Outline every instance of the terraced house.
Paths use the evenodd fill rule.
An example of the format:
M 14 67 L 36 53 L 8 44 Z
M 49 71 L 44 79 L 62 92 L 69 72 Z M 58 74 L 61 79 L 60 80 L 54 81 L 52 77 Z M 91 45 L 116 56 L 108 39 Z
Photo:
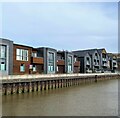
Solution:
M 118 68 L 117 55 L 110 53 L 106 54 L 108 55 L 109 61 L 109 70 L 112 72 L 118 72 L 118 69 L 116 68 Z
M 17 44 L 14 44 L 13 41 L 6 39 L 2 39 L 1 37 L 0 42 L 0 75 L 21 74 L 46 74 L 65 73 L 85 73 L 104 72 L 116 72 L 117 70 L 117 59 L 115 55 L 109 53 L 108 54 L 104 48 L 102 49 L 97 49 L 79 50 L 70 52 L 68 51 L 57 51 L 56 49 L 47 47 L 40 47 L 36 48 L 29 46 Z
M 13 41 L 5 39 L 0 38 L 0 75 L 9 75 L 13 74 Z
M 80 63 L 77 59 L 77 56 L 70 52 L 66 51 L 60 52 L 55 49 L 47 47 L 42 47 L 34 48 L 30 46 L 22 45 L 18 44 L 14 44 L 13 41 L 11 41 L 7 39 L 0 39 L 0 71 L 1 75 L 6 75 L 13 74 L 17 75 L 18 73 L 19 75 L 26 74 L 46 74 L 65 73 L 78 73 L 79 71 Z M 61 55 L 60 59 L 56 57 L 60 57 L 59 56 Z
M 78 55 L 78 59 L 80 62 L 80 73 L 88 73 L 92 72 L 92 65 L 91 67 L 92 63 L 91 65 L 91 59 L 90 54 L 86 51 L 82 51 L 78 50 L 80 51 L 73 51 L 74 54 Z
M 101 72 L 105 73 L 106 72 L 115 72 L 117 68 L 117 59 L 115 58 L 113 58 L 113 55 L 110 59 L 105 49 L 104 48 L 102 49 L 95 49 L 81 50 L 73 51 L 73 53 L 78 55 L 79 57 L 80 63 L 81 61 L 80 72 L 82 73 Z M 111 70 L 110 68 L 111 66 Z
M 57 73 L 79 73 L 80 71 L 80 61 L 78 61 L 78 56 L 72 53 L 73 52 L 63 51 L 58 51 L 57 54 Z

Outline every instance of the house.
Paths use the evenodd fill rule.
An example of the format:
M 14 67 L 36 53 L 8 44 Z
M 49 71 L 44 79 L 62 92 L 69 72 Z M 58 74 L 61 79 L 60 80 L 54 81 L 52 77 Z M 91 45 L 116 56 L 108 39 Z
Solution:
M 108 72 L 109 72 L 109 67 L 108 69 L 109 64 L 108 66 L 109 61 L 107 53 L 105 49 L 103 48 L 101 49 L 97 49 L 100 56 L 100 68 L 101 72 L 105 72 L 103 73 Z
M 117 66 L 118 68 L 117 63 L 117 56 L 111 53 L 107 53 L 109 61 L 108 65 L 109 63 L 109 68 L 111 72 L 116 72 L 117 70 Z
M 86 51 L 82 51 L 78 50 L 80 51 L 73 51 L 74 54 L 78 55 L 78 59 L 80 62 L 80 73 L 88 73 L 92 72 L 91 66 L 92 67 L 91 61 L 91 57 L 89 53 Z
M 73 54 L 72 52 L 64 51 L 58 51 L 57 54 L 57 73 L 79 73 L 80 69 L 80 61 L 78 61 L 78 56 Z
M 65 73 L 65 52 L 63 51 L 57 51 L 57 73 Z
M 43 71 L 44 69 L 43 73 L 46 74 L 53 74 L 57 72 L 57 50 L 52 48 L 46 47 L 39 47 L 38 49 L 37 47 L 38 53 L 38 55 L 42 57 L 43 57 L 44 66 L 43 69 L 44 67 Z
M 32 47 L 18 44 L 13 44 L 13 74 L 30 74 L 31 72 L 30 73 L 31 67 L 31 57 L 32 53 L 31 55 L 32 51 Z
M 75 55 L 74 53 L 74 71 L 72 72 L 76 73 L 80 73 L 80 63 L 78 55 Z
M 13 74 L 13 55 L 12 57 L 13 53 L 13 41 L 6 39 L 0 38 L 0 75 L 9 75 Z

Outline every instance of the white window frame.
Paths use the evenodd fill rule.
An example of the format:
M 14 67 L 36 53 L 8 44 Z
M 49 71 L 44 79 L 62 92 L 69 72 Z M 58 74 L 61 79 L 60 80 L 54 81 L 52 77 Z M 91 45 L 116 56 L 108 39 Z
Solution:
M 28 50 L 22 49 L 18 49 L 17 47 L 16 52 L 16 60 L 23 61 L 28 61 Z

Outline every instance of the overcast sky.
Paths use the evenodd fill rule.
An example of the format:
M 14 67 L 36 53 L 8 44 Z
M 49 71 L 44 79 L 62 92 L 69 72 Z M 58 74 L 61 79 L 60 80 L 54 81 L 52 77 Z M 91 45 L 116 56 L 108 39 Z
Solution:
M 21 44 L 37 47 L 45 46 L 55 48 L 59 50 L 70 50 L 68 51 L 80 49 L 99 48 L 105 48 L 109 52 L 117 52 L 118 50 L 118 3 L 116 2 L 100 2 L 96 3 L 92 2 L 88 3 L 89 2 L 83 3 L 84 2 L 74 3 L 41 3 L 37 2 L 39 3 L 3 3 L 2 6 L 2 36 L 3 38 L 7 38 L 12 40 L 16 43 Z

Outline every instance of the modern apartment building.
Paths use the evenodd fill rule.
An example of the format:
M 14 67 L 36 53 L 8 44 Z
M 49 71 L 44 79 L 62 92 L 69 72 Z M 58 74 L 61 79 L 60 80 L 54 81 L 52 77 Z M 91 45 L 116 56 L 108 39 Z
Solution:
M 78 50 L 80 51 L 73 51 L 74 54 L 78 55 L 78 59 L 80 62 L 80 73 L 91 73 L 92 71 L 91 57 L 89 53 L 86 51 L 82 51 Z
M 117 61 L 116 57 L 112 55 L 111 57 L 109 54 L 109 57 L 105 49 L 104 48 L 102 49 L 95 49 L 81 50 L 73 51 L 73 53 L 78 55 L 79 57 L 79 59 L 81 63 L 80 72 L 83 73 L 88 73 L 92 71 L 93 73 L 96 72 L 116 72 L 117 66 Z
M 13 74 L 13 41 L 6 39 L 0 38 L 0 75 L 9 75 Z
M 80 71 L 80 61 L 78 61 L 78 56 L 73 54 L 73 53 L 66 51 L 58 51 L 57 54 L 57 73 L 79 73 Z
M 43 69 L 43 73 L 46 74 L 52 74 L 57 72 L 57 66 L 56 68 L 57 64 L 57 50 L 52 48 L 44 47 L 39 47 L 41 48 L 37 48 L 39 57 L 43 57 L 43 66 L 44 64 Z
M 32 47 L 21 45 L 17 44 L 13 44 L 13 74 L 30 74 L 31 72 L 30 71 L 31 63 L 31 59 Z
M 76 73 L 80 73 L 80 62 L 78 56 L 74 54 L 74 71 L 72 72 Z
M 108 72 L 109 70 L 109 59 L 106 51 L 103 47 L 102 49 L 97 49 L 100 56 L 100 68 L 101 72 Z
M 117 59 L 117 55 L 111 53 L 107 53 L 109 60 L 109 64 L 108 62 L 109 66 L 109 70 L 112 72 L 117 72 L 118 70 L 117 71 L 118 66 Z
M 107 53 L 105 49 L 95 49 L 83 50 L 71 51 L 73 52 L 65 51 L 58 51 L 55 49 L 47 47 L 40 47 L 36 48 L 29 46 L 17 44 L 14 44 L 13 41 L 6 39 L 4 39 L 0 38 L 0 75 L 5 75 L 16 74 L 20 75 L 21 74 L 46 74 L 65 73 L 83 73 L 102 72 L 116 72 L 118 66 L 117 65 L 117 60 L 115 54 L 114 56 L 108 53 Z
M 17 75 L 28 74 L 45 74 L 64 73 L 78 73 L 79 71 L 80 62 L 77 60 L 77 56 L 70 52 L 66 51 L 58 51 L 57 53 L 57 50 L 52 48 L 46 47 L 32 48 L 34 47 L 24 45 L 16 44 L 12 43 L 14 42 L 6 39 L 0 39 L 0 74 L 3 75 L 8 75 L 13 74 Z

